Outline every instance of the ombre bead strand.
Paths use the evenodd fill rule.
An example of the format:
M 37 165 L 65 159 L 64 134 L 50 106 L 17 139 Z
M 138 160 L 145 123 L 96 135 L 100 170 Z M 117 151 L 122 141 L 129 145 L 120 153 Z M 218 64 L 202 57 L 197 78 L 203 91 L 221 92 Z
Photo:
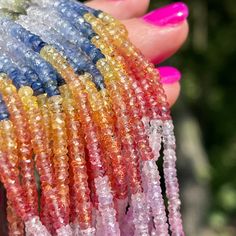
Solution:
M 0 91 L 7 106 L 10 114 L 10 117 L 14 127 L 14 132 L 16 133 L 18 148 L 19 162 L 21 179 L 21 183 L 25 193 L 25 195 L 30 207 L 34 212 L 36 216 L 38 213 L 38 195 L 36 187 L 36 183 L 34 175 L 34 162 L 32 158 L 33 154 L 31 144 L 31 139 L 25 112 L 24 111 L 23 106 L 20 100 L 16 90 L 12 84 L 12 82 L 5 74 L 0 74 Z
M 127 64 L 133 72 L 136 78 L 140 83 L 146 94 L 147 103 L 151 104 L 154 114 L 153 112 L 152 118 L 158 119 L 161 115 L 162 119 L 170 119 L 169 107 L 165 93 L 160 82 L 159 75 L 156 71 L 153 65 L 147 61 L 138 49 L 132 44 L 128 38 L 128 34 L 123 29 L 119 21 L 108 15 L 104 13 L 100 13 L 98 17 L 105 22 L 103 25 L 107 30 L 110 33 L 111 39 L 117 47 L 122 55 L 128 63 Z
M 146 205 L 143 197 L 142 200 L 142 204 L 135 204 L 139 200 L 135 196 L 142 193 L 141 178 L 139 167 L 139 159 L 138 154 L 135 149 L 135 142 L 132 136 L 132 130 L 131 125 L 127 112 L 125 102 L 122 98 L 121 94 L 124 94 L 115 87 L 114 88 L 115 82 L 110 80 L 112 78 L 116 78 L 113 71 L 107 74 L 105 71 L 101 72 L 105 75 L 105 79 L 108 90 L 111 98 L 112 98 L 112 102 L 113 108 L 116 114 L 118 127 L 118 132 L 120 133 L 120 137 L 122 141 L 124 154 L 127 158 L 126 160 L 127 164 L 128 178 L 129 178 L 130 190 L 134 197 L 132 199 L 133 204 L 134 208 L 132 210 L 135 212 L 139 212 L 140 215 L 135 215 L 137 221 L 134 220 L 136 228 L 136 232 L 135 235 L 139 235 L 140 231 L 139 230 L 141 227 L 144 234 L 145 231 L 148 236 L 148 214 L 146 210 Z M 107 70 L 107 64 L 104 60 L 101 64 L 100 70 Z M 142 207 L 142 211 L 135 208 L 137 207 Z
M 95 234 L 95 229 L 92 225 L 92 204 L 90 198 L 90 192 L 88 184 L 88 178 L 86 164 L 83 135 L 78 117 L 75 106 L 75 102 L 69 89 L 67 85 L 62 85 L 60 89 L 63 99 L 63 109 L 65 113 L 66 118 L 66 122 L 68 142 L 68 148 L 70 160 L 71 176 L 70 182 L 72 180 L 71 189 L 73 195 L 71 199 L 75 202 L 71 202 L 71 211 L 74 212 L 72 216 L 72 222 L 75 228 L 78 223 L 79 227 L 79 233 L 82 235 L 91 235 Z M 88 232 L 88 234 L 85 233 Z
M 54 179 L 52 165 L 50 161 L 51 159 L 51 152 L 45 136 L 45 132 L 43 127 L 41 114 L 37 103 L 37 98 L 33 96 L 33 90 L 29 87 L 26 86 L 19 89 L 18 93 L 24 105 L 28 119 L 32 140 L 32 144 L 36 158 L 36 166 L 39 172 L 41 183 L 42 190 L 46 199 L 46 203 L 52 218 L 54 228 L 59 236 L 63 234 L 61 233 L 65 233 L 64 235 L 71 235 L 70 229 L 66 234 L 64 231 L 67 226 L 63 218 L 63 206 L 59 204 L 59 197 L 57 192 L 54 186 Z
M 16 138 L 14 138 L 13 130 L 11 122 L 9 120 L 5 120 L 0 122 L 0 132 L 1 136 L 0 139 L 0 168 L 1 178 L 7 191 L 7 196 L 17 213 L 25 223 L 26 229 L 26 236 L 30 235 L 34 236 L 38 235 L 43 236 L 50 236 L 46 228 L 40 223 L 38 216 L 36 216 L 31 212 L 23 193 L 23 190 L 20 185 L 19 178 L 19 172 L 16 165 L 18 159 L 14 156 L 14 152 L 13 148 L 18 146 L 15 142 Z M 6 138 L 10 140 L 7 145 L 7 147 L 5 142 Z M 7 150 L 10 144 L 12 144 L 11 149 Z M 35 218 L 37 220 L 35 223 Z
M 85 140 L 86 140 L 90 160 L 94 176 L 96 191 L 98 198 L 102 194 L 100 188 L 97 188 L 96 179 L 103 177 L 105 173 L 104 169 L 102 166 L 102 160 L 104 160 L 101 156 L 101 150 L 99 146 L 99 139 L 97 135 L 97 128 L 94 124 L 93 120 L 91 116 L 91 109 L 89 105 L 87 96 L 85 92 L 84 93 L 84 88 L 79 79 L 72 69 L 68 64 L 64 58 L 51 47 L 45 47 L 41 50 L 41 54 L 43 58 L 51 63 L 57 70 L 66 81 L 76 101 L 77 107 L 79 113 L 80 123 L 81 121 L 83 131 L 86 132 Z M 108 221 L 113 223 L 109 225 L 105 225 L 107 232 L 111 232 L 114 234 L 107 234 L 110 235 L 120 235 L 118 224 L 115 219 L 112 212 L 113 207 L 115 205 L 111 204 L 105 208 L 111 210 L 109 214 L 105 214 L 105 211 L 100 211 L 104 222 Z M 109 184 L 109 182 L 105 182 L 105 190 L 109 196 L 111 190 Z M 102 203 L 98 203 L 98 207 L 101 206 L 100 210 L 106 207 Z
M 11 204 L 9 199 L 8 198 L 7 205 L 7 213 L 8 229 L 8 233 L 10 236 L 17 235 L 23 235 L 24 233 L 24 224 L 17 214 L 18 213 L 15 209 L 15 204 Z M 17 149 L 15 137 L 13 133 L 13 127 L 10 126 L 8 130 L 9 132 L 5 134 L 3 130 L 1 135 L 2 141 L 3 139 L 5 144 L 1 144 L 4 145 L 4 149 L 0 150 L 7 152 L 5 153 L 9 153 L 11 165 L 15 168 L 19 167 L 18 166 Z
M 105 150 L 108 149 L 108 148 L 104 148 L 105 152 L 104 156 L 110 155 L 106 159 L 108 163 L 107 166 L 109 166 L 109 159 L 114 158 L 112 159 L 116 158 L 115 162 L 121 163 L 122 161 L 122 157 L 120 153 L 119 152 L 119 144 L 117 144 L 117 140 L 115 139 L 114 126 L 113 128 L 109 122 L 104 123 L 105 120 L 110 121 L 111 119 L 107 119 L 102 118 L 104 119 L 97 119 L 98 122 L 100 122 L 99 126 L 103 125 L 102 131 L 100 132 L 104 135 L 103 136 L 107 134 L 107 137 L 101 139 L 101 140 L 104 144 L 102 145 L 109 148 L 109 152 Z M 124 198 L 124 195 L 128 195 L 126 193 L 126 188 L 124 182 L 124 177 L 125 175 L 123 170 L 124 168 L 124 163 L 121 168 L 117 171 L 116 170 L 117 174 L 115 174 L 115 181 L 117 181 L 118 182 L 113 189 L 117 192 L 118 198 Z M 61 34 L 65 35 L 65 33 L 62 29 L 62 28 L 61 24 L 55 22 L 55 18 L 54 21 L 53 25 Z M 42 11 L 40 14 L 40 11 L 34 8 L 35 12 L 40 15 L 42 22 L 46 20 L 42 16 Z M 106 101 L 107 97 L 104 90 L 99 94 L 101 94 L 103 99 Z M 106 113 L 100 110 L 100 111 L 96 110 L 96 111 L 100 117 L 101 115 Z M 109 176 L 110 168 L 106 168 L 106 170 Z M 68 28 L 68 32 L 72 32 L 72 28 Z M 97 94 L 90 93 L 94 98 Z M 113 164 L 117 167 L 116 168 L 117 170 L 120 165 L 116 165 L 116 163 Z M 85 83 L 88 85 L 87 88 L 91 87 L 89 83 Z M 59 17 L 57 16 L 59 15 L 54 12 L 55 17 Z M 107 106 L 108 102 L 102 102 Z M 107 112 L 109 116 L 109 110 L 105 111 Z M 104 109 L 107 108 L 107 107 L 104 107 Z M 119 188 L 123 188 L 124 189 L 119 189 Z M 94 46 L 94 50 L 96 49 Z M 96 51 L 99 52 L 99 50 Z M 64 21 L 59 21 L 62 22 Z M 95 118 L 95 113 L 94 116 Z
M 145 131 L 143 125 L 140 120 L 139 113 L 136 108 L 136 114 L 135 111 L 135 107 L 131 106 L 130 108 L 132 120 L 131 120 L 135 125 L 133 126 L 137 127 L 135 135 L 135 140 L 137 141 L 137 145 L 142 155 L 141 155 L 143 160 L 149 159 L 153 159 L 153 155 L 151 150 L 148 144 L 147 136 L 145 135 Z M 96 40 L 95 42 L 98 48 L 100 44 L 101 50 L 106 54 L 104 55 L 115 56 L 115 58 L 121 58 L 115 55 L 114 49 L 108 46 L 109 41 L 105 47 L 105 44 L 102 48 L 103 43 L 100 41 Z M 85 17 L 92 24 L 94 28 L 97 33 L 103 34 L 102 29 L 97 27 L 99 27 L 98 20 L 93 18 L 92 16 L 87 14 Z M 135 102 L 132 102 L 133 98 L 134 98 L 134 94 L 131 93 L 131 95 L 128 100 L 130 100 L 125 104 L 135 104 Z M 122 71 L 123 66 L 122 68 L 121 62 L 117 61 L 113 64 L 117 65 L 117 64 L 121 66 L 115 71 Z M 163 206 L 164 206 L 162 196 L 160 191 L 159 190 L 160 196 L 158 200 L 162 200 L 161 203 L 162 201 Z M 129 95 L 132 90 L 132 88 L 130 88 L 128 93 Z M 127 78 L 126 74 L 125 72 L 122 76 Z M 125 85 L 122 87 L 126 88 L 128 82 L 126 80 L 126 87 Z M 164 225 L 167 226 L 166 222 L 164 222 Z M 163 214 L 165 217 L 165 212 L 164 210 Z M 165 227 L 167 233 L 167 227 Z M 165 208 L 163 207 L 162 207 L 163 210 Z M 110 52 L 111 55 L 108 54 Z M 118 80 L 121 81 L 122 83 L 122 80 Z M 146 148 L 146 153 L 145 151 Z
M 47 104 L 49 111 L 51 123 L 52 135 L 53 162 L 54 176 L 55 186 L 59 195 L 59 202 L 61 202 L 61 208 L 64 212 L 64 220 L 66 225 L 69 224 L 69 166 L 69 161 L 67 145 L 67 138 L 65 120 L 65 115 L 63 111 L 62 104 L 63 98 L 59 95 L 48 98 Z
M 163 163 L 166 191 L 166 193 L 168 200 L 169 222 L 171 231 L 173 236 L 176 235 L 184 236 L 185 234 L 183 230 L 182 220 L 180 210 L 180 205 L 181 205 L 179 193 L 179 186 L 177 177 L 176 164 L 176 155 L 175 150 L 176 146 L 174 132 L 173 130 L 174 128 L 172 120 L 166 120 L 163 124 L 163 134 L 164 156 L 164 163 Z
M 157 169 L 151 162 L 149 164 L 145 162 L 146 166 L 144 170 L 145 174 L 145 176 L 149 179 L 145 182 L 149 183 L 148 191 L 151 191 L 151 195 L 155 189 L 156 194 L 153 196 L 157 196 L 157 204 L 161 199 L 163 202 L 162 198 L 160 199 L 161 194 L 161 190 L 158 181 L 159 183 L 159 178 L 158 171 L 154 170 Z M 155 219 L 156 227 L 158 231 L 156 232 L 160 233 L 159 229 L 167 234 L 168 234 L 168 229 L 166 224 L 166 220 L 164 207 L 163 203 L 162 206 L 158 209 L 162 209 L 163 210 L 158 213 L 161 213 L 161 215 L 156 215 Z M 155 133 L 153 137 L 153 134 L 152 137 L 150 141 L 152 148 L 155 154 L 155 158 L 157 159 L 160 148 L 160 135 L 157 135 L 156 139 L 155 137 Z M 161 96 L 160 97 L 161 102 L 159 103 L 160 109 L 161 111 L 165 106 L 164 112 L 168 110 L 168 105 L 169 104 L 165 103 L 166 98 L 164 94 L 161 98 Z M 157 126 L 155 126 L 155 124 L 151 126 L 154 130 Z M 157 144 L 159 143 L 159 148 L 154 146 L 152 146 Z M 162 121 L 155 121 L 154 119 L 153 123 L 158 122 L 160 123 Z M 153 174 L 156 172 L 155 176 L 149 174 L 153 172 Z M 162 222 L 162 226 L 160 229 L 160 222 Z M 159 115 L 164 115 L 160 111 Z M 155 177 L 153 178 L 155 179 L 150 179 L 151 176 Z M 161 94 L 163 90 L 159 90 Z M 151 205 L 156 209 L 155 205 Z M 154 212 L 158 212 L 155 209 Z M 168 114 L 167 117 L 163 117 L 165 118 L 169 117 L 168 116 Z M 161 127 L 161 124 L 158 126 Z M 149 167 L 149 170 L 146 168 Z M 158 191 L 159 193 L 159 198 L 158 195 Z M 152 141 L 156 141 L 155 143 Z M 155 138 L 155 140 L 152 139 Z
M 92 114 L 94 121 L 97 125 L 99 130 L 99 137 L 101 141 L 101 147 L 106 159 L 105 167 L 111 182 L 113 191 L 116 199 L 125 199 L 127 196 L 127 185 L 125 175 L 126 168 L 125 167 L 125 161 L 123 156 L 121 153 L 121 145 L 116 133 L 115 128 L 115 124 L 114 115 L 112 116 L 113 112 L 107 111 L 107 105 L 105 101 L 105 104 L 102 98 L 102 93 L 107 93 L 104 88 L 100 93 L 96 88 L 91 79 L 91 74 L 86 73 L 80 77 L 83 82 L 88 93 L 88 97 L 92 110 Z M 113 167 L 113 171 L 111 171 L 111 167 Z
M 45 136 L 46 142 L 49 146 L 48 150 L 52 151 L 51 152 L 49 156 L 51 157 L 50 162 L 53 163 L 52 144 L 51 126 L 51 122 L 49 110 L 47 104 L 47 94 L 41 94 L 37 96 L 37 101 L 40 113 L 42 117 L 42 124 L 45 132 Z M 46 203 L 46 199 L 44 195 L 44 193 L 43 191 L 41 196 L 40 203 L 40 219 L 42 222 L 51 233 L 53 234 L 55 230 L 54 229 L 52 223 L 52 219 L 51 219 L 49 210 Z M 52 165 L 53 174 L 54 173 L 54 169 Z

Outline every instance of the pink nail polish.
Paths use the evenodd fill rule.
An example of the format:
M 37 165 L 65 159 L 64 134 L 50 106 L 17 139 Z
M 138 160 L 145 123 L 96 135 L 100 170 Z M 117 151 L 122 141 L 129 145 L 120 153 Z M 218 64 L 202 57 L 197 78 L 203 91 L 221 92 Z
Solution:
M 165 66 L 157 68 L 157 71 L 160 73 L 161 81 L 163 84 L 172 84 L 180 80 L 181 78 L 181 74 L 179 70 L 173 67 L 168 66 Z
M 178 24 L 182 22 L 187 18 L 189 13 L 187 5 L 181 2 L 177 2 L 177 3 L 170 4 L 161 8 L 155 10 L 149 13 L 143 17 L 144 20 L 149 23 L 159 26 L 169 26 L 167 25 L 173 26 Z

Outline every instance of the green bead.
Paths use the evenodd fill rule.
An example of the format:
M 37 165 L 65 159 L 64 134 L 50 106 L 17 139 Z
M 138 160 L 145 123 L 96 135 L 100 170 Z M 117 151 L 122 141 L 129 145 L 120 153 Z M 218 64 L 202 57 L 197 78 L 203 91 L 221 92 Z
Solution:
M 25 14 L 25 11 L 28 6 L 29 6 L 30 0 L 2 0 L 0 4 L 0 11 L 1 11 L 0 15 L 2 14 L 7 15 L 11 17 L 16 17 L 20 14 Z

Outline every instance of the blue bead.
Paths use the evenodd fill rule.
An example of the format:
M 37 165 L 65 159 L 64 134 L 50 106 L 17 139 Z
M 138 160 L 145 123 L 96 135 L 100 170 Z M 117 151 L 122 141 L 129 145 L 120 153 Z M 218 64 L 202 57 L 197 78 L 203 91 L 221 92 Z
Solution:
M 2 72 L 6 73 L 13 82 L 13 83 L 17 88 L 18 89 L 22 86 L 30 86 L 30 84 L 26 77 L 25 77 L 21 71 L 16 65 L 6 58 L 2 57 L 1 59 L 3 63 L 0 69 Z
M 29 45 L 32 49 L 33 50 L 36 52 L 40 52 L 40 50 L 47 44 L 41 40 L 38 36 L 34 35 L 33 36 L 29 38 Z
M 75 10 L 79 11 L 77 12 L 82 15 L 82 16 L 88 13 L 89 13 L 89 11 L 83 7 L 80 7 Z
M 57 78 L 58 86 L 62 86 L 63 85 L 66 83 L 64 79 L 62 78 L 60 74 L 57 74 Z
M 8 120 L 10 116 L 8 113 L 0 113 L 0 121 L 4 120 Z
M 88 39 L 90 40 L 97 35 L 96 33 L 92 32 L 90 34 L 89 32 Z
M 2 120 L 9 119 L 10 116 L 6 105 L 4 101 L 3 100 L 1 93 L 0 96 L 0 121 Z
M 55 96 L 55 95 L 59 95 L 60 93 L 56 82 L 51 80 L 48 80 L 50 81 L 44 83 L 45 89 L 46 92 L 48 97 Z
M 66 3 L 70 8 L 75 10 L 81 14 L 83 14 L 83 15 L 89 12 L 92 13 L 96 12 L 95 11 L 95 10 L 89 7 L 88 7 L 85 5 L 78 2 L 71 1 L 67 1 L 63 0 L 64 1 L 59 1 L 65 3 Z
M 42 89 L 42 84 L 38 82 L 33 82 L 35 83 L 32 83 L 31 87 L 34 91 L 34 95 L 36 96 L 44 93 L 45 92 L 43 88 Z
M 100 10 L 95 10 L 93 13 L 94 16 L 97 17 L 102 13 L 104 13 Z
M 26 77 L 22 75 L 16 77 L 9 75 L 9 76 L 12 80 L 13 83 L 16 87 L 18 89 L 23 86 L 29 86 L 29 84 Z
M 25 29 L 20 25 L 15 23 L 16 22 L 9 22 L 10 29 L 9 29 L 12 36 L 18 39 L 22 42 L 28 47 L 29 47 L 33 50 L 37 52 L 41 52 L 40 51 L 45 45 L 45 43 L 41 40 L 39 36 L 33 34 L 29 31 Z
M 30 43 L 31 47 L 32 46 L 32 42 L 26 40 L 29 40 L 32 36 L 33 40 L 33 42 L 37 42 L 38 38 L 31 34 L 28 34 L 28 39 L 27 37 L 23 39 L 24 43 L 16 40 L 14 39 L 8 39 L 12 46 L 13 47 L 9 48 L 10 52 L 14 54 L 16 57 L 16 59 L 20 58 L 20 60 L 24 60 L 26 64 L 30 66 L 32 68 L 34 68 L 34 70 L 37 74 L 39 78 L 43 85 L 46 82 L 55 81 L 57 85 L 57 80 L 58 78 L 56 70 L 38 54 L 26 45 L 24 44 Z M 18 82 L 16 86 L 19 86 L 19 81 L 15 81 Z M 56 94 L 58 94 L 58 91 L 55 91 Z M 46 92 L 46 88 L 44 88 L 45 90 Z
M 74 25 L 77 29 L 83 33 L 86 38 L 91 39 L 96 35 L 92 28 L 92 27 L 89 23 L 84 20 L 83 16 L 70 7 L 68 4 L 62 3 L 57 6 L 58 11 L 61 13 L 61 17 L 62 17 L 70 21 L 70 23 Z

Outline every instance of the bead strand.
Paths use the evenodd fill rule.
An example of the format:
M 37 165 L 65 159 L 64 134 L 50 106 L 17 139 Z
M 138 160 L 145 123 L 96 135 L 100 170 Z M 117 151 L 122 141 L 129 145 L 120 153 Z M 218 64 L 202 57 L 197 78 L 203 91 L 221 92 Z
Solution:
M 26 229 L 26 235 L 32 235 L 49 236 L 49 234 L 45 227 L 41 223 L 38 219 L 33 225 L 30 223 L 39 217 L 33 215 L 29 208 L 23 193 L 23 189 L 21 188 L 18 176 L 19 176 L 19 172 L 16 167 L 17 159 L 11 151 L 15 152 L 12 148 L 17 147 L 14 136 L 11 122 L 9 120 L 5 120 L 0 122 L 0 135 L 1 133 L 0 142 L 0 168 L 1 178 L 7 191 L 7 198 L 11 201 L 12 205 L 16 211 L 16 212 L 21 218 L 21 219 L 25 221 Z M 7 145 L 5 144 L 6 137 L 9 141 Z M 5 153 L 1 151 L 5 149 Z M 13 144 L 11 147 L 8 144 Z
M 1 150 L 8 154 L 10 158 L 9 157 L 10 166 L 15 169 L 14 170 L 12 169 L 15 173 L 17 177 L 18 173 L 18 164 L 17 149 L 16 138 L 13 132 L 13 128 L 10 121 L 4 121 L 6 122 L 1 122 L 1 139 L 5 141 L 1 143 Z M 7 207 L 7 213 L 8 227 L 8 231 L 9 235 L 19 235 L 19 234 L 24 232 L 24 225 L 22 221 L 20 220 L 18 216 L 19 212 L 15 210 L 17 206 L 15 205 L 18 203 L 14 202 L 10 203 L 10 201 L 8 198 Z M 3 176 L 0 178 L 4 178 Z M 9 193 L 8 191 L 7 194 Z
M 84 89 L 80 81 L 74 73 L 72 68 L 69 67 L 65 59 L 51 47 L 44 47 L 41 51 L 41 55 L 48 61 L 54 65 L 57 70 L 67 82 L 70 89 L 77 103 L 77 108 L 80 115 L 79 115 L 83 130 L 86 131 L 86 136 L 85 136 L 91 164 L 91 167 L 94 173 L 94 177 L 96 190 L 96 193 L 99 199 L 100 193 L 100 189 L 96 185 L 96 179 L 99 178 L 105 174 L 104 168 L 102 166 L 102 161 L 105 158 L 101 158 L 101 150 L 99 146 L 99 140 L 97 136 L 97 128 L 94 124 L 93 120 L 91 116 L 91 109 L 89 105 L 87 95 L 83 91 Z M 116 230 L 116 222 L 113 216 L 111 211 L 110 214 L 104 214 L 101 212 L 103 219 L 104 217 L 104 222 L 112 220 L 113 221 L 112 228 L 114 230 Z M 106 182 L 105 190 L 109 196 L 110 192 L 109 182 Z M 111 210 L 115 207 L 110 204 L 109 209 Z M 101 203 L 98 203 L 99 207 Z
M 110 236 L 128 235 L 132 236 L 164 235 L 184 235 L 180 210 L 179 189 L 176 166 L 175 140 L 169 106 L 165 93 L 160 81 L 160 76 L 154 67 L 128 39 L 128 31 L 122 23 L 102 11 L 93 9 L 73 0 L 30 0 L 12 0 L 4 1 L 0 5 L 7 8 L 0 10 L 0 155 L 0 178 L 7 191 L 9 230 L 10 234 L 24 233 L 28 236 L 47 236 L 51 235 L 64 236 Z M 157 163 L 163 151 L 163 168 L 168 210 L 168 223 L 160 180 L 160 176 Z M 39 195 L 37 194 L 36 179 Z
M 179 197 L 179 186 L 177 176 L 176 166 L 175 161 L 176 163 L 176 158 L 175 147 L 176 147 L 174 134 L 173 129 L 173 123 L 171 120 L 167 121 L 164 122 L 163 127 L 163 133 L 164 155 L 164 175 L 165 179 L 166 193 L 168 200 L 169 222 L 172 235 L 179 235 L 183 236 L 185 235 L 183 229 L 181 216 L 180 209 L 180 205 L 181 203 Z
M 139 127 L 136 130 L 136 138 L 135 138 L 138 142 L 139 149 L 141 153 L 142 158 L 144 167 L 143 175 L 144 181 L 146 184 L 146 191 L 150 191 L 152 192 L 147 194 L 149 200 L 149 204 L 151 204 L 152 214 L 154 214 L 154 219 L 156 227 L 157 233 L 163 233 L 168 234 L 168 230 L 164 202 L 162 196 L 160 184 L 160 180 L 158 169 L 150 166 L 153 161 L 154 157 L 152 152 L 154 149 L 155 157 L 156 161 L 159 155 L 161 139 L 159 134 L 159 140 L 155 138 L 155 145 L 159 143 L 159 148 L 157 151 L 155 146 L 151 149 L 150 149 L 143 125 L 139 122 L 141 117 L 138 116 L 138 113 L 134 113 L 135 109 L 131 109 L 132 113 L 132 117 L 136 118 L 136 123 L 137 121 L 136 127 Z M 96 21 L 92 23 L 94 18 L 87 14 L 85 17 L 91 24 L 96 25 Z M 100 26 L 100 32 L 97 26 L 97 33 L 103 34 L 104 32 Z M 153 140 L 150 139 L 150 144 L 154 144 Z M 152 198 L 155 189 L 155 194 L 156 198 Z M 155 210 L 158 208 L 155 206 L 159 206 L 159 211 Z M 131 122 L 135 124 L 135 120 Z M 151 120 L 151 124 L 155 122 Z M 152 176 L 149 174 L 153 172 Z M 120 58 L 117 55 L 116 58 Z M 99 26 L 102 24 L 98 24 Z M 114 51 L 113 54 L 114 56 Z
M 16 90 L 13 86 L 11 80 L 4 75 L 0 75 L 0 91 L 7 106 L 10 114 L 11 120 L 14 125 L 14 131 L 17 137 L 18 150 L 20 171 L 21 177 L 21 182 L 28 202 L 30 207 L 33 211 L 36 216 L 38 213 L 38 195 L 36 187 L 36 184 L 34 176 L 34 162 L 32 158 L 32 149 L 30 140 L 30 136 L 28 128 L 28 124 L 26 120 L 26 115 L 24 111 L 23 106 L 21 103 Z
M 19 236 L 24 235 L 24 224 L 23 222 L 16 213 L 15 210 L 8 201 L 7 204 L 7 212 L 8 230 L 8 235 L 11 236 Z
M 69 181 L 69 174 L 68 170 L 69 170 L 67 142 L 67 137 L 65 123 L 65 115 L 63 111 L 62 104 L 62 97 L 59 95 L 48 98 L 47 104 L 49 111 L 51 123 L 52 135 L 53 162 L 55 186 L 58 192 L 60 201 L 62 204 L 61 208 L 63 208 L 64 214 L 64 220 L 66 224 L 69 224 L 69 185 L 68 187 Z
M 48 149 L 50 152 L 49 157 L 51 157 L 50 162 L 53 163 L 52 159 L 53 155 L 51 149 L 52 151 L 52 142 L 51 127 L 51 123 L 49 111 L 47 104 L 47 96 L 46 94 L 42 94 L 37 96 L 37 101 L 41 117 L 42 117 L 42 122 L 43 128 L 45 132 L 45 140 L 48 145 Z M 48 208 L 46 202 L 46 196 L 45 198 L 44 193 L 43 191 L 41 196 L 40 203 L 40 219 L 49 231 L 49 232 L 53 233 L 55 230 L 53 229 L 52 222 Z M 52 165 L 52 170 L 54 175 L 54 169 Z
M 58 197 L 57 193 L 54 188 L 54 179 L 52 165 L 50 161 L 52 157 L 50 156 L 51 152 L 49 149 L 49 144 L 46 143 L 45 133 L 42 122 L 42 118 L 39 111 L 37 102 L 37 98 L 33 96 L 33 90 L 28 87 L 21 87 L 18 93 L 24 105 L 25 110 L 28 117 L 29 125 L 30 130 L 32 139 L 32 145 L 34 150 L 36 161 L 36 165 L 40 175 L 41 184 L 44 195 L 46 199 L 46 203 L 52 218 L 54 228 L 57 230 L 64 227 L 65 225 L 64 219 L 62 217 L 61 206 L 59 206 Z
M 106 18 L 105 22 L 106 22 L 103 26 L 107 28 L 111 35 L 113 42 L 119 49 L 120 52 L 129 63 L 128 64 L 135 75 L 137 80 L 139 81 L 146 94 L 147 102 L 151 104 L 154 114 L 153 118 L 159 118 L 161 114 L 162 119 L 169 119 L 169 109 L 166 96 L 165 97 L 164 91 L 160 82 L 159 75 L 156 71 L 153 65 L 148 62 L 137 48 L 133 45 L 132 45 L 127 37 L 127 35 L 123 30 L 119 30 L 120 23 L 116 20 L 111 17 L 109 17 L 105 14 L 100 14 L 99 16 L 101 19 Z M 112 23 L 112 29 L 114 30 L 109 30 L 110 28 L 109 23 L 110 19 Z M 118 27 L 114 29 L 114 25 Z
M 72 188 L 75 195 L 74 198 L 75 202 L 73 204 L 74 206 L 75 216 L 72 217 L 74 224 L 79 223 L 80 233 L 85 232 L 89 229 L 95 232 L 95 230 L 92 226 L 92 204 L 90 198 L 90 191 L 88 185 L 88 180 L 86 164 L 84 146 L 84 142 L 82 138 L 81 125 L 78 119 L 78 115 L 76 113 L 75 102 L 72 98 L 72 95 L 67 85 L 63 85 L 60 89 L 63 99 L 63 107 L 66 117 L 66 122 L 68 133 L 68 147 L 70 159 L 71 168 L 72 172 L 73 184 Z
M 139 170 L 139 158 L 137 153 L 135 150 L 135 146 L 134 141 L 130 132 L 131 128 L 129 122 L 127 119 L 126 107 L 124 101 L 122 101 L 120 94 L 115 88 L 114 90 L 114 85 L 111 85 L 109 80 L 106 84 L 110 92 L 110 97 L 112 97 L 113 102 L 113 108 L 116 112 L 117 121 L 118 125 L 118 132 L 120 132 L 120 136 L 122 141 L 124 154 L 127 158 L 127 167 L 128 175 L 130 183 L 130 189 L 133 196 L 132 201 L 134 208 L 132 208 L 133 212 L 139 211 L 140 215 L 135 215 L 135 219 L 141 219 L 141 221 L 136 221 L 136 234 L 138 235 L 139 231 L 138 229 L 139 227 L 143 228 L 143 232 L 149 232 L 147 227 L 148 223 L 148 214 L 145 210 L 145 204 L 144 200 L 141 204 L 135 203 L 139 200 L 135 198 L 136 194 L 141 194 L 142 190 L 141 183 L 141 178 Z M 100 70 L 102 71 L 102 68 L 105 68 L 106 62 L 104 62 L 101 66 Z M 138 210 L 136 207 L 142 206 L 142 210 Z M 109 75 L 108 80 L 111 78 Z M 112 86 L 111 91 L 110 86 Z M 106 75 L 105 81 L 107 77 Z
M 107 156 L 106 159 L 107 164 L 108 176 L 111 176 L 110 180 L 112 184 L 114 194 L 116 199 L 125 199 L 127 196 L 127 186 L 125 178 L 125 171 L 126 169 L 124 165 L 124 158 L 121 153 L 121 147 L 115 131 L 114 117 L 110 115 L 112 113 L 107 112 L 106 108 L 107 108 L 102 99 L 101 93 L 105 92 L 104 89 L 100 92 L 97 91 L 93 83 L 91 82 L 90 75 L 86 73 L 83 77 L 84 79 L 84 83 L 89 95 L 88 98 L 92 108 L 93 112 L 93 118 L 96 124 L 98 125 L 99 129 L 101 143 L 103 150 L 104 154 Z M 113 173 L 109 173 L 110 165 L 113 167 Z

